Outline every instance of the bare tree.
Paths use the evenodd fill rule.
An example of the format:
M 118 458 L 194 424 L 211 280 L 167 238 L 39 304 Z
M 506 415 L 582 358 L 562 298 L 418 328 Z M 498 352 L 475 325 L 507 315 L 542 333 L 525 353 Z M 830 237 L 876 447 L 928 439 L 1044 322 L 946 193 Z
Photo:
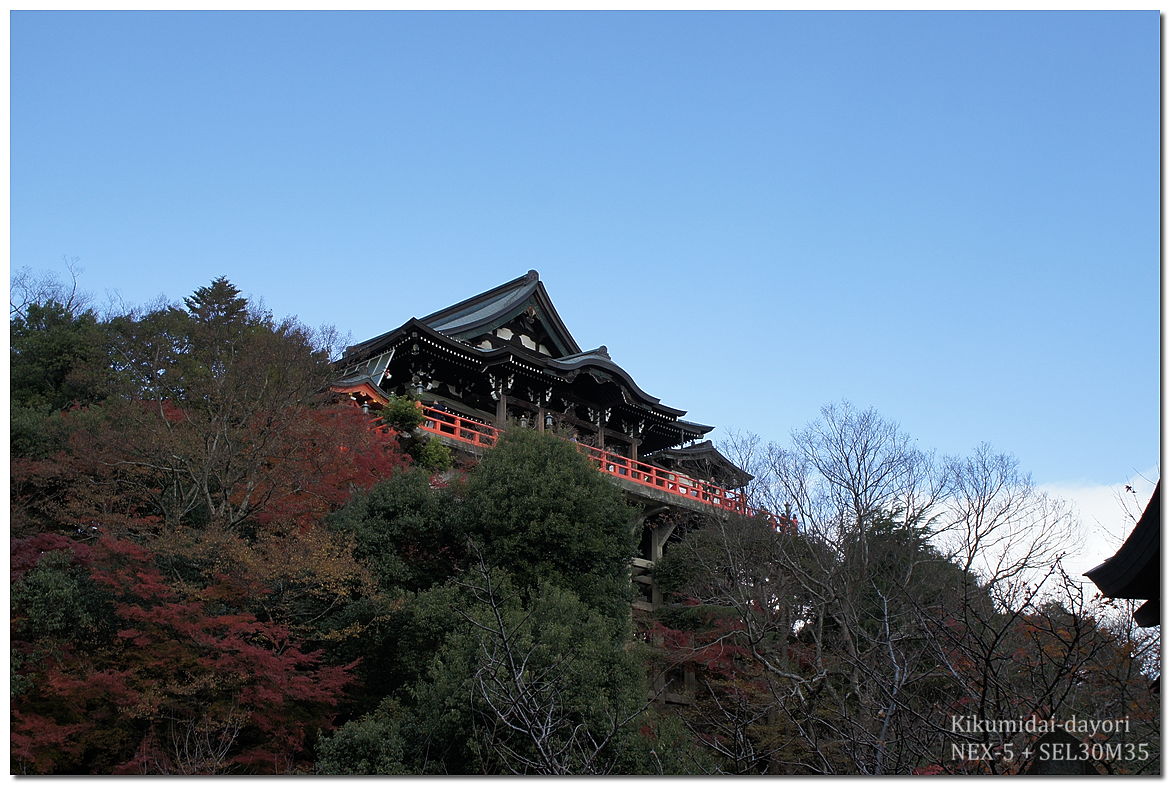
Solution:
M 151 731 L 144 740 L 138 756 L 144 774 L 172 774 L 192 776 L 223 774 L 229 770 L 228 758 L 244 725 L 243 714 L 234 707 L 226 717 L 215 719 L 208 717 L 169 717 L 156 729 Z
M 708 667 L 689 718 L 695 733 L 737 770 L 849 774 L 1018 770 L 1019 762 L 964 764 L 951 760 L 949 742 L 989 742 L 988 734 L 955 730 L 950 719 L 957 714 L 991 718 L 1086 710 L 1099 693 L 1085 687 L 1086 673 L 1112 684 L 1118 710 L 1134 710 L 1133 685 L 1143 683 L 1124 660 L 1140 636 L 1103 634 L 1100 608 L 1084 606 L 1075 583 L 1060 569 L 1060 554 L 1070 544 L 1071 518 L 1064 506 L 1039 492 L 1014 459 L 982 446 L 967 458 L 937 461 L 877 413 L 843 404 L 824 407 L 819 420 L 793 433 L 791 447 L 760 447 L 758 439 L 737 435 L 731 451 L 761 471 L 755 493 L 777 512 L 791 504 L 800 519 L 797 533 L 774 535 L 747 521 L 715 520 L 672 547 L 664 567 L 687 575 L 667 562 L 673 557 L 694 568 L 678 593 L 717 620 L 731 617 L 693 640 L 692 661 L 709 662 L 731 646 L 743 653 L 734 679 Z
M 29 306 L 38 303 L 42 304 L 51 301 L 59 303 L 69 314 L 76 314 L 86 309 L 91 301 L 91 296 L 79 289 L 79 278 L 83 271 L 79 265 L 77 257 L 63 259 L 70 279 L 65 283 L 54 273 L 37 273 L 28 267 L 22 267 L 13 273 L 10 282 L 10 319 L 25 318 Z
M 793 432 L 791 449 L 769 444 L 765 461 L 767 482 L 773 486 L 772 497 L 794 506 L 805 525 L 814 527 L 829 540 L 838 540 L 853 528 L 864 527 L 873 516 L 896 512 L 908 520 L 922 520 L 929 516 L 947 489 L 947 475 L 939 470 L 933 455 L 918 449 L 908 435 L 872 409 L 858 410 L 847 402 L 823 406 L 819 419 Z
M 993 453 L 988 444 L 981 444 L 969 457 L 949 460 L 946 469 L 951 490 L 938 531 L 940 544 L 945 553 L 966 571 L 979 575 L 986 586 L 994 588 L 1023 577 L 1042 575 L 1067 551 L 1076 547 L 1074 519 L 1065 503 L 1047 496 L 1035 487 L 1030 476 L 1021 471 L 1014 457 Z

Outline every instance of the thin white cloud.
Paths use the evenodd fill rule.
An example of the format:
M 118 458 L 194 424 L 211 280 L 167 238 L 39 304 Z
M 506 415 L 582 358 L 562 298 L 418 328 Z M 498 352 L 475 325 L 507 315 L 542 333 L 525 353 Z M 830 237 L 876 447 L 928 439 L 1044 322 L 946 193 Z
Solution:
M 1064 561 L 1065 568 L 1071 576 L 1092 585 L 1082 574 L 1101 563 L 1113 554 L 1130 533 L 1153 492 L 1159 473 L 1157 466 L 1137 474 L 1125 482 L 1109 485 L 1081 485 L 1069 483 L 1048 483 L 1037 487 L 1052 497 L 1068 501 L 1079 516 L 1082 545 L 1077 551 L 1068 555 Z

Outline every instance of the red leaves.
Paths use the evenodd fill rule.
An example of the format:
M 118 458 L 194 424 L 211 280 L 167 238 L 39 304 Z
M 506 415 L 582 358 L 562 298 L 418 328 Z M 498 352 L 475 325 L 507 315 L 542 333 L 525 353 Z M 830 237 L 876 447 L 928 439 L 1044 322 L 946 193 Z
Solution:
M 41 563 L 36 585 L 48 587 L 36 612 L 15 607 L 13 718 L 12 756 L 18 768 L 45 773 L 281 773 L 298 762 L 318 730 L 326 728 L 352 679 L 351 666 L 328 665 L 307 641 L 341 640 L 347 633 L 328 624 L 352 600 L 377 590 L 367 571 L 354 559 L 352 542 L 326 529 L 323 518 L 408 463 L 393 435 L 370 429 L 370 418 L 351 406 L 316 407 L 308 396 L 287 392 L 254 399 L 241 387 L 223 386 L 217 399 L 153 400 L 116 399 L 61 415 L 66 448 L 50 459 L 16 461 L 12 467 L 11 580 L 21 581 Z M 58 592 L 76 602 L 58 613 L 46 592 Z M 257 360 L 258 390 L 275 390 Z M 83 631 L 71 630 L 69 612 L 86 621 Z M 198 755 L 186 746 L 190 739 L 200 739 Z M 42 614 L 39 626 L 26 616 Z
M 80 744 L 78 737 L 91 727 L 91 723 L 81 722 L 63 724 L 41 715 L 29 714 L 13 709 L 10 736 L 10 748 L 13 764 L 13 773 L 46 773 L 54 770 L 56 760 L 76 756 Z
M 41 533 L 23 539 L 15 540 L 11 543 L 10 578 L 16 581 L 37 564 L 43 555 L 48 552 L 64 550 L 72 552 L 74 559 L 84 563 L 88 556 L 88 547 L 57 534 Z
M 274 459 L 271 471 L 266 474 L 261 494 L 269 500 L 257 514 L 257 520 L 263 524 L 288 521 L 302 523 L 318 520 L 344 504 L 355 490 L 368 490 L 377 482 L 404 468 L 408 461 L 393 436 L 369 428 L 369 418 L 361 410 L 348 406 L 329 407 L 298 412 L 297 439 L 304 447 Z
M 199 773 L 203 764 L 186 759 L 168 739 L 195 726 L 207 728 L 230 721 L 238 728 L 213 771 L 238 770 L 274 774 L 303 750 L 316 730 L 329 727 L 333 710 L 351 680 L 350 666 L 324 666 L 319 652 L 304 652 L 284 625 L 263 621 L 246 612 L 219 613 L 204 601 L 184 597 L 158 570 L 151 555 L 139 545 L 105 536 L 91 548 L 46 534 L 16 544 L 25 571 L 36 562 L 32 552 L 50 546 L 85 552 L 92 580 L 115 599 L 114 611 L 120 625 L 107 645 L 84 651 L 61 647 L 56 658 L 34 662 L 24 672 L 35 680 L 35 690 L 14 699 L 12 755 L 14 759 L 34 772 L 89 772 L 82 761 L 94 754 L 99 717 L 123 729 L 127 739 L 141 739 L 124 751 L 119 771 Z M 148 737 L 160 742 L 155 747 L 145 743 Z
M 48 423 L 31 455 L 56 455 L 12 462 L 12 577 L 22 599 L 13 606 L 13 754 L 19 765 L 42 773 L 288 771 L 317 729 L 326 727 L 352 676 L 349 668 L 327 663 L 313 646 L 354 637 L 359 626 L 345 617 L 349 604 L 378 591 L 367 570 L 353 557 L 353 543 L 324 526 L 324 517 L 409 462 L 394 436 L 370 428 L 370 418 L 352 406 L 321 406 L 320 391 L 333 371 L 297 324 L 260 319 L 238 323 L 169 308 L 109 322 L 110 356 L 117 358 L 116 381 L 94 405 L 74 408 Z
M 742 621 L 731 617 L 716 615 L 705 619 L 700 629 L 694 631 L 669 628 L 656 621 L 651 624 L 648 636 L 669 653 L 672 664 L 697 667 L 703 670 L 708 681 L 735 692 L 754 691 L 759 677 L 759 667 L 748 647 L 742 644 L 739 634 L 745 629 Z

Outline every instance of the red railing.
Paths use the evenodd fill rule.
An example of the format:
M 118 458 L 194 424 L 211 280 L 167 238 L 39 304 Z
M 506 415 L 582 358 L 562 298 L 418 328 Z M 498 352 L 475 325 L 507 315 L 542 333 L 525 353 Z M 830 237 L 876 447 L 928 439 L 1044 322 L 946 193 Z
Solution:
M 775 529 L 790 528 L 793 522 L 784 521 L 771 513 L 749 506 L 743 493 L 726 489 L 681 473 L 674 472 L 578 442 L 577 447 L 603 472 L 628 481 L 749 517 L 764 516 Z M 493 447 L 498 439 L 499 430 L 491 425 L 469 419 L 453 413 L 424 406 L 422 410 L 425 419 L 420 429 L 478 447 Z
M 602 471 L 636 483 L 661 490 L 667 493 L 694 499 L 704 503 L 734 511 L 741 514 L 748 514 L 748 507 L 742 493 L 728 490 L 694 478 L 586 445 L 579 445 L 585 454 Z
M 424 406 L 422 409 L 425 419 L 420 428 L 425 431 L 445 436 L 454 440 L 481 447 L 491 447 L 495 445 L 499 432 L 495 427 L 434 408 Z

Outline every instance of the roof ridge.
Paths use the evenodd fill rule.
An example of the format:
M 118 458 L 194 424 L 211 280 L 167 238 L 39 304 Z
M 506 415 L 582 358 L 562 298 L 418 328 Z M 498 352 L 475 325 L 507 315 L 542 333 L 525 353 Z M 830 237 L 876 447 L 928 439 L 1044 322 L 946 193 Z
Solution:
M 440 321 L 442 317 L 455 313 L 477 303 L 493 299 L 510 291 L 520 289 L 530 284 L 539 283 L 539 274 L 534 270 L 529 270 L 526 274 L 506 282 L 484 292 L 479 293 L 420 318 L 420 321 L 428 323 Z

